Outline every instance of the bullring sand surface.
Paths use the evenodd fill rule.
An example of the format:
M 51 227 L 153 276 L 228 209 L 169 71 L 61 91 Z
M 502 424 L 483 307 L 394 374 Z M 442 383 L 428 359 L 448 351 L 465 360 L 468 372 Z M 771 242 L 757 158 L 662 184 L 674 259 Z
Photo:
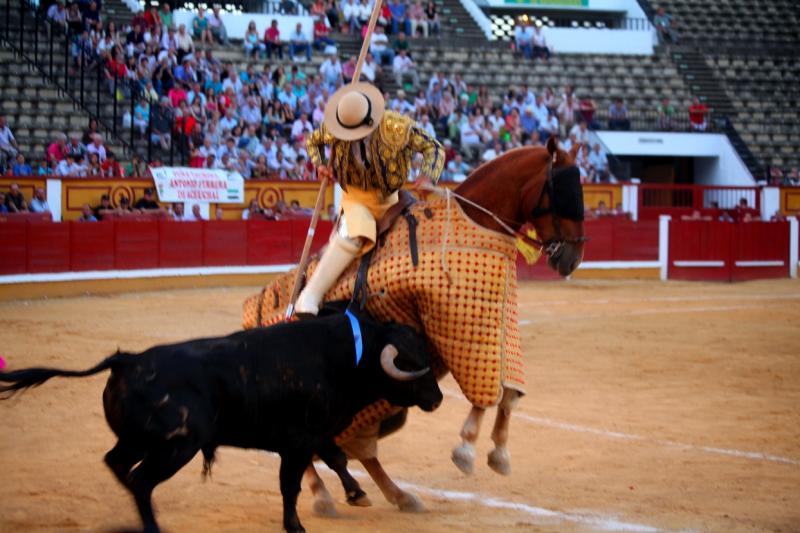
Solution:
M 441 531 L 762 531 L 800 531 L 800 283 L 787 280 L 738 284 L 573 281 L 560 283 L 523 283 L 519 292 L 528 386 L 511 422 L 512 475 L 501 478 L 486 466 L 493 411 L 484 421 L 474 475 L 466 477 L 448 459 L 469 407 L 450 376 L 442 381 L 446 402 L 432 415 L 414 410 L 405 429 L 380 442 L 380 455 L 388 472 L 420 496 L 429 510 L 423 514 L 403 514 L 387 504 L 356 462 L 349 464 L 374 502 L 372 508 L 351 508 L 344 504 L 342 490 L 329 471 L 322 473 L 338 503 L 339 519 L 315 518 L 308 488 L 301 493 L 297 510 L 310 532 Z M 101 394 L 107 375 L 79 380 L 57 379 L 0 404 L 0 531 L 107 531 L 139 524 L 132 501 L 101 461 L 115 440 L 103 417 Z M 239 327 L 241 302 L 256 288 L 221 288 L 0 303 L 0 351 L 12 369 L 35 364 L 84 369 L 120 347 L 133 352 L 155 344 L 231 332 Z M 170 532 L 281 531 L 281 509 L 276 456 L 264 452 L 222 448 L 211 481 L 201 482 L 199 457 L 156 490 L 154 499 L 162 529 Z

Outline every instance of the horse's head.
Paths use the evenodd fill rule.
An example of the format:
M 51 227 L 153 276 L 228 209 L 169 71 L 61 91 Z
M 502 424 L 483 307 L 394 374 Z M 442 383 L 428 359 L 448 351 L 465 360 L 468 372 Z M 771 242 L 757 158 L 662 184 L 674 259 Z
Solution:
M 523 209 L 528 222 L 534 226 L 540 239 L 544 244 L 544 251 L 547 256 L 548 264 L 562 276 L 570 275 L 579 265 L 583 257 L 585 240 L 583 224 L 584 216 L 583 192 L 578 168 L 575 163 L 575 157 L 578 144 L 569 152 L 559 149 L 556 137 L 551 137 L 546 144 L 546 152 L 542 152 L 543 161 L 541 165 L 536 165 L 537 171 L 536 175 L 528 181 L 523 191 Z

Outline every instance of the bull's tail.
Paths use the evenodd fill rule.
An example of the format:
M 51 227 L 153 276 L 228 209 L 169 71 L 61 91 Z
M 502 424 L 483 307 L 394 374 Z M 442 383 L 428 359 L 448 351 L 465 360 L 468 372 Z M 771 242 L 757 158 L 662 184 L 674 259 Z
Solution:
M 81 371 L 74 371 L 49 368 L 31 368 L 8 372 L 0 372 L 0 383 L 9 383 L 6 385 L 0 385 L 0 394 L 5 393 L 11 393 L 7 395 L 3 394 L 0 399 L 6 399 L 12 396 L 18 391 L 41 385 L 53 377 L 84 377 L 93 375 L 118 365 L 128 354 L 119 352 L 107 358 L 95 366 L 89 369 Z

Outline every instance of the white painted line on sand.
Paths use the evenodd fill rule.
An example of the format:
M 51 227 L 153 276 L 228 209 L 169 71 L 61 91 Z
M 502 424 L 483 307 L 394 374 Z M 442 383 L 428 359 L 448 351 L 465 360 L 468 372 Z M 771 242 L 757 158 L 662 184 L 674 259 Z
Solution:
M 538 417 L 518 412 L 513 412 L 512 416 L 536 425 L 575 432 L 622 440 L 648 442 L 664 446 L 700 451 L 707 453 L 734 457 L 746 459 L 772 462 L 790 465 L 800 465 L 800 460 L 790 458 L 762 452 L 754 452 L 718 447 L 689 444 L 667 439 L 656 439 L 635 434 L 613 431 L 557 421 L 548 418 Z M 442 388 L 443 394 L 448 397 L 458 399 L 468 403 L 462 394 Z
M 538 519 L 554 520 L 573 523 L 604 531 L 620 531 L 654 533 L 662 530 L 658 528 L 644 524 L 623 521 L 617 518 L 593 513 L 583 513 L 559 511 L 508 500 L 493 496 L 470 492 L 440 489 L 397 480 L 394 482 L 402 489 L 444 500 L 472 503 L 495 509 L 505 509 L 520 512 Z M 348 469 L 355 478 L 368 478 L 366 472 L 360 470 Z M 333 473 L 330 469 L 319 461 L 314 464 L 319 469 Z
M 528 302 L 520 302 L 519 307 L 540 307 L 588 304 L 598 304 L 602 305 L 611 304 L 644 303 L 642 302 L 670 302 L 681 303 L 724 300 L 800 300 L 800 291 L 796 293 L 784 294 L 768 294 L 766 293 L 741 295 L 737 294 L 715 295 L 691 296 L 661 296 L 651 297 L 606 299 L 600 298 L 560 300 Z

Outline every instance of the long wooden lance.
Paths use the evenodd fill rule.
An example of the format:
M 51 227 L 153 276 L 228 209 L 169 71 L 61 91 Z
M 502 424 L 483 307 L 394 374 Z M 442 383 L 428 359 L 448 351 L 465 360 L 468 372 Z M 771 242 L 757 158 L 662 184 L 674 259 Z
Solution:
M 294 315 L 294 308 L 301 289 L 302 281 L 306 271 L 310 257 L 310 251 L 320 214 L 324 206 L 325 194 L 328 183 L 328 175 L 326 174 L 322 177 L 313 214 L 310 223 L 297 271 L 294 281 L 290 300 L 285 317 L 287 321 Z M 381 9 L 382 0 L 375 0 L 372 13 L 360 52 L 352 79 L 351 84 L 357 83 L 369 48 L 371 37 L 378 19 Z M 324 164 L 324 150 L 322 155 Z

